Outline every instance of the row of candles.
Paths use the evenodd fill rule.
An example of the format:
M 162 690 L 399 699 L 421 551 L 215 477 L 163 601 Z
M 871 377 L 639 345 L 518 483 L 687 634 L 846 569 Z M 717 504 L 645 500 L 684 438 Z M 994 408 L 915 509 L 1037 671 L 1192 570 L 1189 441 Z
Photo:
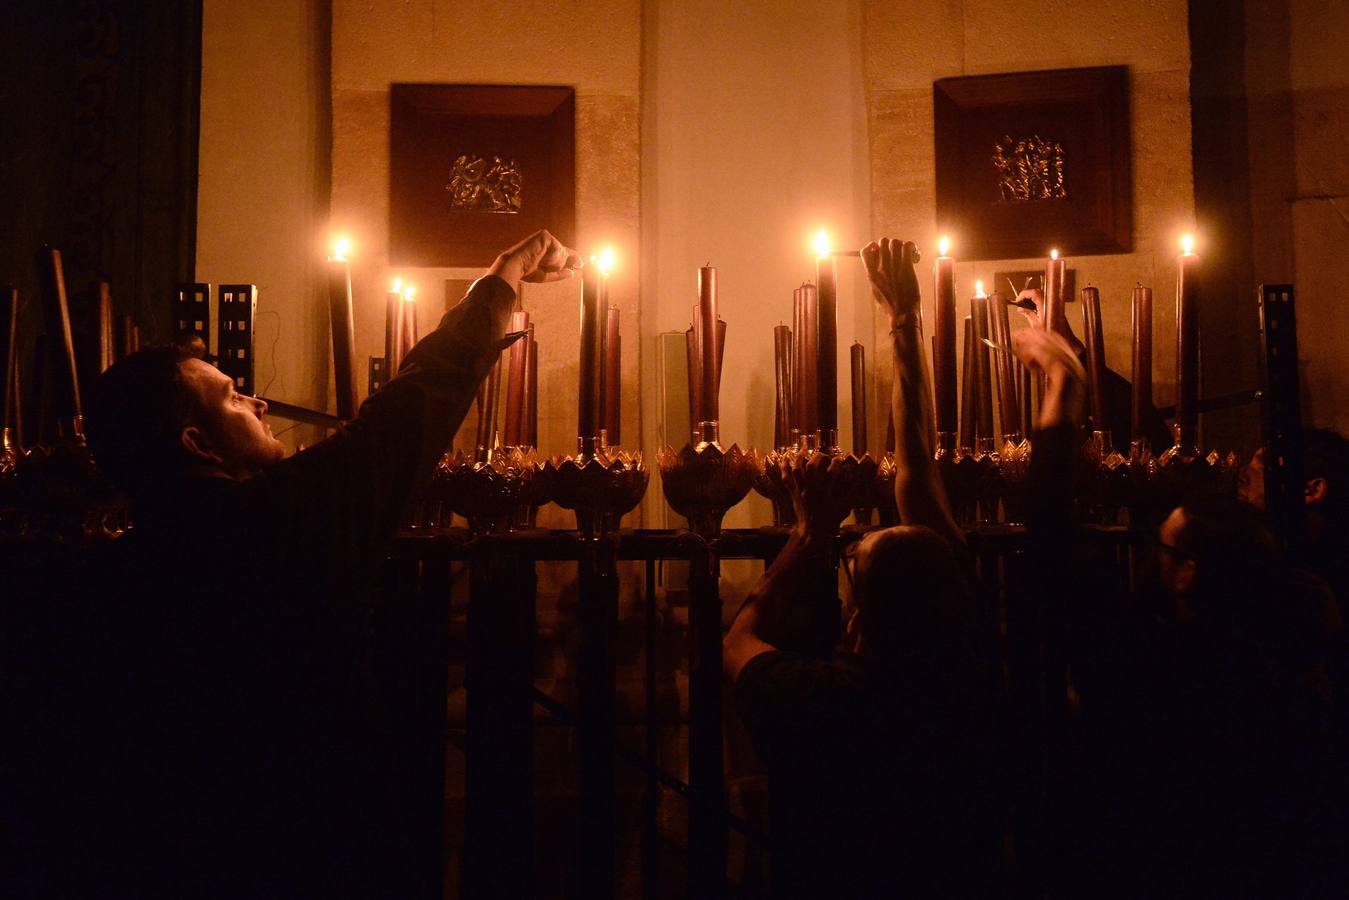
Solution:
M 933 375 L 937 429 L 942 441 L 971 447 L 979 438 L 993 439 L 993 398 L 996 385 L 1003 440 L 1021 437 L 1029 424 L 1030 394 L 1028 374 L 1006 352 L 990 357 L 989 346 L 1010 347 L 1009 299 L 998 290 L 986 295 L 979 281 L 963 321 L 965 403 L 957 404 L 957 323 L 955 265 L 948 239 L 942 238 L 934 265 Z M 774 443 L 779 449 L 805 441 L 827 450 L 838 449 L 837 260 L 860 252 L 831 250 L 822 231 L 816 242 L 816 280 L 794 290 L 792 324 L 774 328 L 776 404 Z M 607 250 L 597 258 L 599 277 L 583 277 L 580 330 L 578 433 L 583 453 L 621 442 L 621 340 L 618 309 L 607 302 L 613 252 Z M 537 446 L 537 342 L 527 312 L 515 311 L 509 328 L 523 335 L 509 348 L 504 424 L 498 433 L 496 411 L 502 373 L 498 363 L 480 391 L 478 442 L 480 455 L 497 441 L 508 446 Z M 719 315 L 714 266 L 698 269 L 698 299 L 687 336 L 691 443 L 717 440 L 720 380 L 726 340 L 726 323 Z M 1188 235 L 1177 262 L 1178 446 L 1195 447 L 1198 388 L 1198 258 Z M 351 418 L 356 406 L 350 265 L 343 241 L 329 260 L 329 291 L 339 418 Z M 1142 437 L 1143 410 L 1152 402 L 1152 289 L 1139 285 L 1132 292 L 1132 438 Z M 1091 418 L 1096 429 L 1105 428 L 1104 351 L 1099 289 L 1089 286 L 1081 290 Z M 391 377 L 418 336 L 414 288 L 396 282 L 386 297 L 385 368 Z M 1054 250 L 1045 263 L 1041 327 L 1066 331 L 1066 260 Z M 867 452 L 865 348 L 858 342 L 850 347 L 854 453 Z

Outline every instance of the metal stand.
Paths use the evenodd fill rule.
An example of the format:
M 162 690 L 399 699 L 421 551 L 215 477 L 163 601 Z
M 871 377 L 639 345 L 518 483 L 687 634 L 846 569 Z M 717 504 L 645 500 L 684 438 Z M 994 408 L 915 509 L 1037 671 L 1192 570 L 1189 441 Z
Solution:
M 616 664 L 615 653 L 618 605 L 618 583 L 613 542 L 605 537 L 583 540 L 579 568 L 579 602 L 580 648 L 578 664 L 580 777 L 579 896 L 601 900 L 614 897 L 614 848 L 615 826 L 614 803 L 614 745 L 616 726 Z
M 689 815 L 689 896 L 698 900 L 714 900 L 724 895 L 728 846 L 724 808 L 724 782 L 722 758 L 722 655 L 721 600 L 719 594 L 719 558 L 714 547 L 698 540 L 690 557 L 689 605 L 690 680 L 689 685 L 689 761 L 691 800 Z

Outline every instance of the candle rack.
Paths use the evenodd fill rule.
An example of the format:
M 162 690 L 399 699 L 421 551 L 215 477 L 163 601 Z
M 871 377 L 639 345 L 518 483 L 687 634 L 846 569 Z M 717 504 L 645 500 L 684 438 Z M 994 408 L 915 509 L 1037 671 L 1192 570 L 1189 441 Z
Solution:
M 549 484 L 551 497 L 558 505 L 575 512 L 578 530 L 589 539 L 615 531 L 621 517 L 636 506 L 644 495 L 649 481 L 650 472 L 640 452 L 631 452 L 615 447 L 602 447 L 596 438 L 581 440 L 581 452 L 573 456 L 550 458 L 542 467 Z

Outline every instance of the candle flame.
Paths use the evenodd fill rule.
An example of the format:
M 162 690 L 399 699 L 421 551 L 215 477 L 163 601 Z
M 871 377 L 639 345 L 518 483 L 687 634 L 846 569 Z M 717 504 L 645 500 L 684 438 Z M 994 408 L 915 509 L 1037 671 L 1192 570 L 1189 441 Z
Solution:
M 1194 236 L 1191 234 L 1185 234 L 1182 238 L 1181 242 L 1183 253 L 1187 255 L 1193 254 L 1194 248 Z
M 1050 255 L 1052 260 L 1057 260 L 1059 256 L 1059 251 L 1055 248 L 1051 250 Z
M 950 241 L 949 236 L 943 235 L 939 240 L 938 244 L 939 256 L 943 257 L 947 256 L 950 248 Z
M 394 278 L 390 291 L 396 293 L 401 293 L 403 288 L 403 283 L 401 278 Z
M 408 284 L 402 291 L 404 300 L 408 301 L 412 301 L 415 299 L 416 287 Z
M 602 276 L 608 276 L 612 270 L 616 260 L 616 256 L 614 250 L 610 247 L 605 247 L 600 253 L 596 262 Z
M 987 296 L 984 289 L 982 280 L 976 280 L 975 287 L 975 297 L 983 298 Z
M 345 261 L 350 250 L 350 239 L 344 237 L 338 237 L 334 240 L 333 249 L 333 259 L 337 261 Z
M 828 256 L 831 248 L 829 238 L 826 230 L 821 228 L 814 238 L 813 244 L 816 255 L 821 257 Z

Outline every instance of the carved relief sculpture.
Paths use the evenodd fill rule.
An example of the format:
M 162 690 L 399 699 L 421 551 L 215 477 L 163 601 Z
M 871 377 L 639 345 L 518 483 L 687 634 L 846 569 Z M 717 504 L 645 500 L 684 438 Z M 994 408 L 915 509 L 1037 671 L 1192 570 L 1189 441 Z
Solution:
M 492 155 L 490 163 L 484 157 L 461 153 L 454 162 L 446 189 L 450 194 L 450 209 L 457 211 L 470 211 L 515 214 L 521 211 L 523 177 L 514 159 L 504 160 L 499 155 Z
M 1043 140 L 1039 135 L 1014 140 L 1010 135 L 1004 134 L 995 146 L 992 162 L 999 174 L 998 185 L 1001 202 L 1067 199 L 1064 183 L 1064 154 L 1060 142 Z

